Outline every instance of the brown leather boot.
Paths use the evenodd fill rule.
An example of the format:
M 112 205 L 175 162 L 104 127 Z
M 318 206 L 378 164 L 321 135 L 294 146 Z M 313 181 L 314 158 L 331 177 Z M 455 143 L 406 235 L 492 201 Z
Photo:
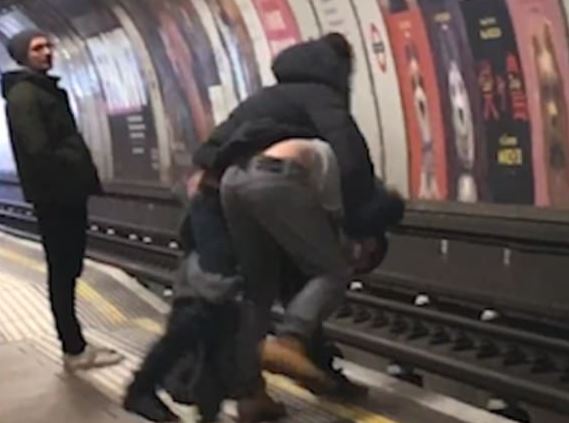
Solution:
M 274 421 L 286 416 L 286 410 L 283 404 L 275 401 L 268 395 L 264 387 L 262 387 L 255 392 L 251 397 L 240 399 L 237 406 L 238 414 L 238 423 L 255 423 L 265 421 Z
M 313 362 L 309 359 L 306 349 L 301 341 L 293 337 L 279 337 L 264 341 L 261 348 L 261 357 L 262 367 L 270 372 L 285 375 L 295 380 L 313 392 L 323 394 L 332 391 L 336 388 L 336 382 Z

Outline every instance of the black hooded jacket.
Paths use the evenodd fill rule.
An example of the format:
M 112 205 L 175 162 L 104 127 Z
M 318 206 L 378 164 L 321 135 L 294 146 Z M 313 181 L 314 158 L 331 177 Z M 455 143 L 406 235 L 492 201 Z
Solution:
M 32 203 L 44 205 L 55 204 L 64 205 L 85 201 L 89 195 L 102 192 L 97 172 L 88 148 L 79 132 L 69 104 L 67 93 L 57 85 L 57 78 L 26 70 L 4 73 L 2 79 L 2 92 L 7 101 L 6 110 L 11 140 L 21 184 L 26 200 Z
M 198 149 L 194 156 L 194 163 L 204 168 L 221 170 L 239 158 L 242 153 L 248 154 L 260 151 L 272 143 L 296 136 L 304 138 L 317 137 L 329 143 L 335 152 L 340 167 L 343 198 L 346 217 L 345 229 L 351 236 L 363 236 L 378 233 L 372 222 L 377 206 L 377 193 L 373 167 L 364 138 L 350 114 L 350 95 L 349 84 L 351 64 L 336 53 L 326 41 L 322 39 L 299 44 L 284 50 L 274 61 L 272 68 L 279 84 L 264 88 L 241 103 L 231 114 L 228 119 L 215 129 L 207 142 Z M 249 126 L 249 130 L 244 132 L 244 125 Z M 273 132 L 270 122 L 275 123 Z

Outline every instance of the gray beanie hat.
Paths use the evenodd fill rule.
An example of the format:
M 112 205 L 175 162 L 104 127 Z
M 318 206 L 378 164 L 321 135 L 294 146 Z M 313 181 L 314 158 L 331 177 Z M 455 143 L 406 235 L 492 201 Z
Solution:
M 10 55 L 18 64 L 22 65 L 26 65 L 27 60 L 28 56 L 28 52 L 29 46 L 32 40 L 37 37 L 45 37 L 48 35 L 46 33 L 40 30 L 36 29 L 30 29 L 19 32 L 10 38 L 7 44 L 7 48 Z

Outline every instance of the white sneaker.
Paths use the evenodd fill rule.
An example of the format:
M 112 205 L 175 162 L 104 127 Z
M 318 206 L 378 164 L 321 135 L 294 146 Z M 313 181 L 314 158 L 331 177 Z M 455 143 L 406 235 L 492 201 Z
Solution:
M 110 366 L 120 363 L 125 357 L 116 351 L 109 348 L 87 345 L 84 351 L 78 355 L 73 355 L 65 354 L 63 359 L 64 365 L 64 369 L 69 372 L 73 372 L 77 371 Z

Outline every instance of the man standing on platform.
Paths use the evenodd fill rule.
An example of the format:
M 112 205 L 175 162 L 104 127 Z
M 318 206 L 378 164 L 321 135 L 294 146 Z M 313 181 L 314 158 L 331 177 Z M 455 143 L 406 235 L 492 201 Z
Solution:
M 5 73 L 2 77 L 2 90 L 7 102 L 6 111 L 11 140 L 20 180 L 25 199 L 33 204 L 47 261 L 49 297 L 57 331 L 62 346 L 65 369 L 69 371 L 112 365 L 121 361 L 122 356 L 111 349 L 86 344 L 75 310 L 75 293 L 76 281 L 82 271 L 86 242 L 87 216 L 87 205 L 89 196 L 102 193 L 98 175 L 89 150 L 77 127 L 66 91 L 58 86 L 58 78 L 47 75 L 53 65 L 53 46 L 47 33 L 36 30 L 26 30 L 15 35 L 7 43 L 9 55 L 21 66 L 21 70 Z

